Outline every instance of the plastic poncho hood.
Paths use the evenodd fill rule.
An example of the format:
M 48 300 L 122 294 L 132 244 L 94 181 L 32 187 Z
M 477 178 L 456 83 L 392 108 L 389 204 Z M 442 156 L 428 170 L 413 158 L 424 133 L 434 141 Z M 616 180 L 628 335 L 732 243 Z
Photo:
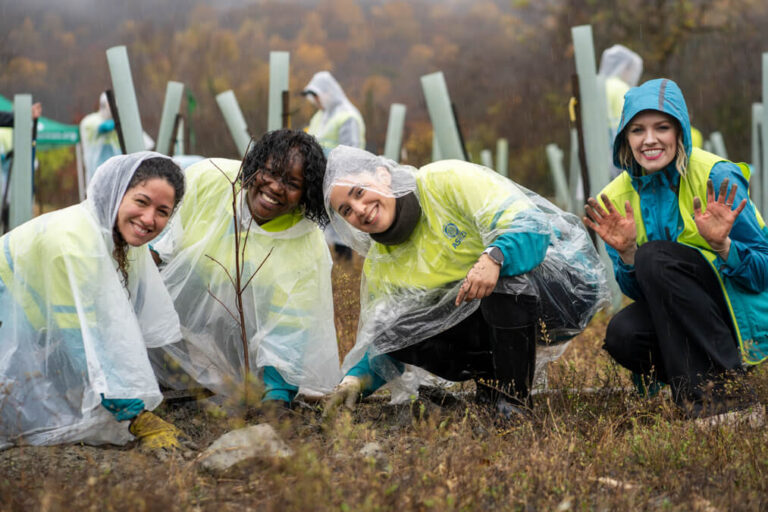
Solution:
M 357 111 L 356 107 L 349 101 L 337 80 L 327 71 L 320 71 L 315 74 L 302 92 L 303 94 L 312 93 L 316 95 L 324 112 L 323 117 L 323 124 L 335 114 L 339 109 L 347 109 Z
M 239 182 L 235 185 L 236 201 L 234 213 L 231 181 L 236 180 L 241 164 L 238 160 L 211 159 L 198 162 L 185 170 L 188 190 L 176 216 L 166 233 L 153 247 L 164 261 L 161 274 L 180 316 L 184 338 L 183 342 L 165 347 L 165 351 L 200 384 L 218 393 L 230 394 L 237 390 L 233 385 L 242 382 L 244 370 L 243 347 L 239 324 L 229 313 L 237 314 L 234 288 L 226 273 L 235 276 L 235 237 L 233 213 L 237 214 L 239 225 L 239 242 L 243 257 L 243 283 L 256 273 L 242 293 L 251 372 L 269 365 L 274 367 L 286 381 L 307 393 L 328 393 L 339 380 L 339 363 L 331 284 L 331 256 L 320 229 L 297 210 L 260 225 L 253 221 Z M 186 386 L 185 382 L 175 383 L 172 369 L 160 370 L 161 381 L 175 387 Z
M 606 78 L 613 77 L 617 77 L 626 83 L 629 87 L 635 87 L 639 80 L 643 70 L 643 59 L 636 53 L 623 45 L 617 44 L 605 50 L 602 54 L 598 74 Z
M 435 162 L 417 170 L 355 148 L 340 146 L 330 152 L 324 184 L 324 197 L 331 221 L 345 242 L 365 257 L 361 290 L 361 310 L 356 345 L 345 360 L 343 371 L 349 370 L 368 350 L 370 356 L 393 351 L 419 342 L 459 323 L 479 307 L 479 300 L 454 306 L 461 282 L 485 248 L 502 235 L 520 233 L 546 234 L 551 241 L 544 260 L 531 271 L 517 276 L 503 276 L 496 285 L 495 293 L 535 295 L 552 305 L 559 325 L 550 324 L 552 340 L 561 335 L 566 338 L 579 332 L 607 298 L 605 271 L 580 220 L 487 168 L 457 160 Z M 351 185 L 370 193 L 376 193 L 397 198 L 413 192 L 421 207 L 420 218 L 409 238 L 404 243 L 389 245 L 374 242 L 369 235 L 347 224 L 331 199 L 345 196 Z M 551 294 L 555 287 L 566 293 Z
M 674 81 L 667 79 L 655 79 L 645 82 L 640 86 L 632 88 L 626 93 L 623 111 L 617 134 L 614 140 L 613 151 L 613 160 L 615 167 L 623 169 L 619 156 L 621 146 L 626 143 L 625 128 L 637 114 L 648 110 L 662 112 L 671 116 L 680 123 L 686 155 L 690 159 L 692 149 L 690 121 L 686 104 L 682 92 L 679 87 Z
M 388 197 L 399 198 L 411 193 L 418 194 L 415 176 L 416 168 L 398 164 L 382 156 L 376 156 L 364 150 L 342 145 L 330 151 L 323 186 L 325 205 L 329 215 L 331 225 L 344 245 L 351 247 L 365 257 L 372 241 L 370 235 L 350 225 L 335 211 L 330 202 L 330 192 L 333 187 L 339 185 L 357 185 Z M 382 170 L 388 178 L 385 184 L 380 179 Z
M 121 424 L 101 405 L 101 399 L 142 399 L 147 409 L 155 408 L 163 400 L 146 352 L 148 348 L 175 342 L 180 338 L 178 318 L 146 246 L 128 248 L 128 290 L 123 287 L 113 256 L 112 227 L 129 182 L 138 166 L 147 158 L 165 157 L 156 153 L 145 152 L 111 158 L 98 169 L 88 190 L 88 199 L 80 204 L 35 218 L 0 238 L 0 448 L 13 443 L 46 444 L 77 442 L 122 444 L 132 439 L 125 423 Z

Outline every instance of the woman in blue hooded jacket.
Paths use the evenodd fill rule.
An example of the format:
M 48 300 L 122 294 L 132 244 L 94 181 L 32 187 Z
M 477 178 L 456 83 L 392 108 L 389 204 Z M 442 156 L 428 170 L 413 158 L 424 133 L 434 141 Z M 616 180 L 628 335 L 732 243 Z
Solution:
M 627 92 L 620 125 L 614 144 L 613 161 L 624 171 L 599 194 L 600 200 L 589 198 L 584 222 L 605 241 L 620 288 L 634 302 L 614 316 L 608 326 L 604 347 L 616 361 L 636 373 L 669 383 L 676 403 L 691 417 L 709 416 L 754 405 L 753 393 L 736 378 L 743 373 L 746 365 L 756 365 L 768 357 L 768 230 L 748 194 L 749 168 L 692 147 L 688 111 L 680 88 L 671 80 L 657 78 Z

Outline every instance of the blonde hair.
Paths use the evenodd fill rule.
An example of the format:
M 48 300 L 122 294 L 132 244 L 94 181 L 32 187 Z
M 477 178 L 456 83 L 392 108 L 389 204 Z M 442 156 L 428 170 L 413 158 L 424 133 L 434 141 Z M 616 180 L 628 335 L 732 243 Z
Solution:
M 627 135 L 625 132 L 621 138 L 621 144 L 618 150 L 617 155 L 622 169 L 629 170 L 631 174 L 639 173 L 642 169 L 635 159 L 627 139 Z M 675 167 L 678 173 L 681 177 L 685 177 L 688 163 L 688 159 L 684 143 L 683 133 L 678 121 L 677 124 L 677 144 L 675 160 Z

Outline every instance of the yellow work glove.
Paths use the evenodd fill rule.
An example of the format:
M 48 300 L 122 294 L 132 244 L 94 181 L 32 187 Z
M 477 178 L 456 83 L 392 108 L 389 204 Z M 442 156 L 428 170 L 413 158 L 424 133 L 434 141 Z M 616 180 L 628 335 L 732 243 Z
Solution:
M 349 375 L 344 377 L 340 384 L 339 383 L 328 396 L 325 403 L 323 416 L 327 417 L 335 413 L 339 406 L 343 405 L 350 410 L 354 409 L 356 403 L 362 394 L 363 386 L 363 380 L 354 376 Z
M 137 437 L 143 450 L 151 451 L 181 449 L 182 446 L 180 438 L 185 437 L 182 431 L 170 423 L 162 419 L 151 412 L 147 411 L 143 411 L 131 421 L 129 428 L 130 433 Z

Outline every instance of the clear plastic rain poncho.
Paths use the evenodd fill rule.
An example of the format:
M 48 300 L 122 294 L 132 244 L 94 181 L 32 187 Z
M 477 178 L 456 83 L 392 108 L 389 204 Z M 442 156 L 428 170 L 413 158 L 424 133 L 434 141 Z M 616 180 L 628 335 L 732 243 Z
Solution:
M 321 230 L 298 211 L 284 215 L 265 224 L 266 230 L 253 221 L 238 183 L 236 208 L 241 230 L 240 247 L 245 246 L 243 282 L 259 269 L 243 294 L 246 334 L 249 340 L 249 360 L 251 371 L 267 366 L 274 366 L 286 381 L 309 393 L 326 393 L 339 381 L 339 364 L 330 274 L 332 261 Z M 165 351 L 200 384 L 218 393 L 232 394 L 234 383 L 242 382 L 244 371 L 243 345 L 239 326 L 229 312 L 237 316 L 234 289 L 222 266 L 235 276 L 235 244 L 230 180 L 235 180 L 241 164 L 235 160 L 213 159 L 194 164 L 186 170 L 187 192 L 177 215 L 164 236 L 153 247 L 164 261 L 161 273 L 181 319 L 184 342 L 165 347 Z M 183 386 L 169 369 L 166 374 L 158 373 L 160 380 L 176 387 Z
M 365 126 L 359 110 L 349 101 L 340 85 L 328 71 L 320 71 L 314 75 L 303 91 L 305 93 L 311 92 L 317 96 L 321 109 L 317 111 L 310 121 L 308 132 L 316 138 L 323 148 L 326 154 L 337 145 L 345 145 L 362 148 L 365 144 Z
M 106 94 L 102 93 L 99 99 L 99 110 L 87 115 L 80 121 L 80 135 L 83 148 L 83 156 L 87 182 L 91 179 L 98 166 L 111 157 L 122 153 L 119 144 L 117 132 L 112 126 L 110 129 L 100 128 L 106 121 L 111 121 L 112 117 Z
M 102 397 L 109 399 L 141 399 L 149 410 L 154 409 L 163 399 L 147 355 L 147 349 L 176 341 L 180 338 L 178 318 L 146 246 L 128 248 L 128 291 L 124 288 L 113 256 L 112 230 L 119 206 L 134 171 L 144 159 L 164 156 L 156 153 L 143 152 L 111 158 L 98 169 L 88 189 L 88 199 L 77 205 L 38 217 L 22 225 L 0 238 L 0 448 L 16 443 L 40 445 L 75 442 L 124 444 L 132 439 L 126 422 L 118 422 L 101 404 Z
M 79 126 L 81 141 L 83 148 L 83 162 L 86 174 L 86 183 L 89 183 L 98 167 L 108 159 L 122 153 L 117 132 L 114 126 L 113 119 L 106 94 L 102 93 L 99 99 L 99 111 L 86 115 L 81 121 Z M 144 131 L 143 138 L 144 148 L 148 150 L 154 148 L 154 140 Z
M 616 44 L 602 52 L 598 75 L 605 77 L 618 77 L 630 87 L 635 87 L 638 83 L 643 70 L 643 60 L 637 53 L 620 44 Z
M 581 331 L 598 309 L 607 303 L 608 293 L 604 268 L 581 221 L 575 216 L 562 211 L 538 195 L 526 190 L 487 168 L 457 160 L 435 162 L 417 170 L 354 148 L 340 146 L 330 153 L 324 184 L 326 207 L 336 230 L 346 243 L 366 258 L 361 289 L 361 311 L 356 345 L 344 361 L 343 372 L 349 371 L 368 350 L 370 358 L 417 343 L 457 324 L 477 309 L 480 301 L 465 302 L 457 308 L 454 304 L 461 283 L 484 249 L 500 235 L 518 232 L 550 233 L 550 244 L 544 261 L 530 272 L 516 276 L 501 276 L 494 293 L 538 295 L 542 304 L 541 317 L 545 327 L 547 344 L 563 342 Z M 414 192 L 421 208 L 421 216 L 409 238 L 399 245 L 382 245 L 350 225 L 329 205 L 331 187 L 351 184 L 399 198 Z M 377 168 L 386 168 L 390 183 L 384 184 L 374 176 Z M 374 368 L 383 376 L 392 377 L 385 368 Z
M 610 133 L 610 140 L 612 141 L 621 118 L 625 93 L 632 87 L 637 85 L 643 70 L 643 60 L 637 53 L 622 45 L 616 44 L 602 52 L 598 75 L 605 78 L 605 84 Z

